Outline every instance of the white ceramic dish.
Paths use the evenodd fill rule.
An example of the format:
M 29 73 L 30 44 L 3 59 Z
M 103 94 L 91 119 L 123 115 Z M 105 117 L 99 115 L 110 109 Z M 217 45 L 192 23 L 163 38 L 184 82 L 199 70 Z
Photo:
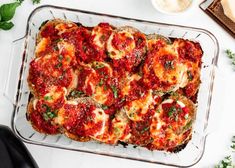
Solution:
M 190 0 L 192 1 L 188 7 L 181 11 L 177 12 L 172 12 L 165 10 L 159 6 L 156 2 L 156 0 L 151 0 L 152 5 L 155 9 L 161 13 L 169 15 L 175 15 L 184 14 L 188 12 L 195 6 L 195 1 L 197 0 Z

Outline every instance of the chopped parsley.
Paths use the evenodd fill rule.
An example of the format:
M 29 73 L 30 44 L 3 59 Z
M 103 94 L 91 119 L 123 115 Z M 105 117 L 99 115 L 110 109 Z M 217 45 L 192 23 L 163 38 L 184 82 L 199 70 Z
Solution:
M 44 109 L 45 107 L 45 112 L 43 114 L 43 119 L 47 121 L 56 117 L 57 116 L 56 112 L 51 110 L 51 109 L 48 105 L 44 104 L 43 105 Z
M 117 88 L 113 85 L 111 85 L 111 88 L 113 92 L 114 96 L 114 98 L 118 98 L 118 92 Z
M 63 59 L 63 55 L 59 55 L 58 57 L 61 62 Z
M 185 114 L 184 118 L 187 120 L 189 118 L 189 114 Z
M 174 62 L 172 61 L 166 61 L 164 64 L 164 68 L 168 70 L 174 69 Z
M 174 113 L 178 112 L 177 111 L 176 107 L 173 106 L 169 108 L 168 115 L 170 117 L 172 117 Z
M 106 91 L 108 89 L 106 85 L 104 87 L 104 91 Z
M 141 133 L 143 133 L 149 130 L 151 128 L 147 127 L 144 127 L 141 131 Z
M 183 131 L 187 131 L 192 125 L 193 121 L 192 120 L 190 121 L 183 127 Z
M 157 108 L 156 113 L 160 113 L 160 109 L 158 109 Z
M 121 99 L 120 103 L 122 103 L 127 99 L 125 97 Z
M 48 112 L 43 113 L 43 116 L 44 120 L 48 121 L 49 120 L 55 118 L 57 115 L 53 112 L 50 111 Z
M 75 98 L 77 98 L 84 94 L 84 92 L 82 91 L 77 90 L 73 90 L 72 92 L 71 90 L 70 97 Z
M 100 38 L 100 41 L 104 42 L 105 40 L 105 35 L 103 33 Z
M 63 39 L 61 38 L 57 39 L 53 42 L 57 43 L 63 41 Z
M 66 61 L 69 62 L 70 61 L 70 57 L 66 57 Z
M 104 83 L 103 78 L 101 78 L 98 84 L 98 86 L 102 86 Z
M 49 101 L 47 100 L 52 100 L 52 96 L 44 96 L 44 100 Z
M 56 45 L 53 47 L 55 51 L 58 51 L 59 49 L 57 45 Z
M 169 117 L 175 120 L 176 121 L 178 121 L 178 116 L 179 118 L 178 114 L 183 111 L 182 110 L 181 108 L 177 108 L 176 106 L 173 106 L 169 108 L 168 113 L 168 117 Z
M 106 54 L 109 58 L 111 55 L 111 53 L 107 51 L 106 50 Z
M 87 48 L 84 44 L 82 47 L 82 48 L 85 53 L 87 49 Z
M 187 73 L 189 82 L 190 81 L 192 81 L 193 80 L 193 76 L 191 72 L 191 71 L 188 70 Z
M 164 92 L 157 90 L 153 90 L 153 95 L 160 95 L 164 94 Z
M 95 64 L 93 65 L 95 69 L 99 69 L 105 67 L 105 65 L 101 63 L 95 62 L 97 63 L 93 63 Z
M 63 65 L 62 64 L 61 61 L 60 63 L 59 63 L 54 67 L 59 68 Z
M 107 110 L 108 108 L 108 106 L 102 104 L 101 107 L 103 110 Z

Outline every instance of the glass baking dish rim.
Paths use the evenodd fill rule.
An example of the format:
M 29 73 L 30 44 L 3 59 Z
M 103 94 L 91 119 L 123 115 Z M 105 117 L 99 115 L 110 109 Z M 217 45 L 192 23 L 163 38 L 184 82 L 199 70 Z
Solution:
M 27 44 L 27 40 L 29 33 L 29 23 L 34 14 L 43 8 L 51 8 L 69 11 L 75 12 L 79 12 L 87 14 L 91 14 L 95 15 L 111 17 L 112 18 L 121 19 L 139 22 L 164 26 L 168 26 L 173 27 L 182 28 L 190 30 L 194 30 L 199 32 L 204 33 L 209 36 L 214 43 L 215 47 L 214 56 L 213 60 L 211 64 L 213 69 L 212 70 L 209 96 L 208 103 L 208 108 L 206 112 L 206 120 L 204 126 L 204 130 L 205 132 L 208 125 L 209 116 L 211 105 L 211 104 L 213 89 L 215 74 L 215 68 L 217 67 L 219 52 L 219 44 L 217 38 L 209 31 L 205 29 L 187 26 L 157 22 L 139 19 L 125 17 L 116 15 L 106 14 L 102 13 L 70 8 L 51 5 L 41 5 L 33 10 L 30 14 L 27 20 L 27 25 L 25 35 L 22 37 L 13 41 L 14 42 L 24 39 L 24 51 L 23 55 L 25 55 L 25 52 Z M 72 149 L 61 146 L 50 144 L 44 144 L 46 143 L 30 140 L 29 140 L 22 136 L 15 127 L 16 111 L 20 99 L 19 92 L 19 87 L 18 87 L 16 95 L 15 103 L 13 108 L 13 112 L 11 120 L 11 125 L 12 129 L 19 138 L 23 141 L 30 144 L 39 145 L 49 147 L 53 147 L 55 148 L 68 150 L 77 151 L 85 153 L 97 154 L 105 156 L 140 161 L 148 163 L 159 164 L 169 166 L 178 166 L 180 165 L 175 164 L 171 164 L 155 161 L 157 162 L 136 158 L 135 158 L 113 155 L 106 153 L 94 152 L 90 151 L 86 151 L 79 149 Z M 206 142 L 207 134 L 204 135 L 202 146 L 203 144 L 203 148 L 198 158 L 191 164 L 184 166 L 180 166 L 182 167 L 190 167 L 197 164 L 201 159 L 202 158 L 205 151 L 205 146 Z M 21 82 L 20 78 L 21 79 L 23 74 L 22 71 L 25 57 L 23 56 L 22 66 L 21 64 L 18 86 Z

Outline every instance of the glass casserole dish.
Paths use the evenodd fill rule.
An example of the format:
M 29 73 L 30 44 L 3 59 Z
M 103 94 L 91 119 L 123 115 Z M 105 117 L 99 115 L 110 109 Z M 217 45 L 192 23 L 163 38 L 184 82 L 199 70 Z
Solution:
M 6 87 L 5 95 L 11 100 L 14 105 L 14 109 L 12 119 L 12 128 L 18 137 L 25 142 L 40 145 L 91 153 L 116 157 L 161 164 L 174 166 L 187 167 L 194 165 L 200 160 L 204 152 L 210 108 L 212 97 L 213 85 L 215 74 L 215 68 L 217 65 L 219 48 L 217 39 L 209 32 L 205 30 L 196 28 L 175 25 L 165 24 L 114 16 L 60 7 L 46 5 L 36 8 L 30 15 L 27 23 L 26 34 L 25 36 L 13 42 L 13 46 L 9 76 Z M 201 83 L 198 95 L 198 104 L 196 118 L 193 128 L 193 134 L 192 138 L 184 149 L 177 153 L 170 153 L 162 151 L 150 151 L 144 148 L 138 147 L 134 149 L 132 145 L 128 145 L 125 149 L 122 145 L 113 146 L 99 143 L 94 141 L 88 142 L 79 142 L 71 140 L 62 135 L 49 135 L 41 134 L 35 131 L 27 120 L 26 115 L 27 106 L 29 99 L 30 93 L 27 82 L 27 78 L 30 61 L 34 58 L 34 54 L 36 42 L 36 37 L 40 26 L 45 20 L 58 18 L 82 23 L 85 26 L 94 26 L 101 22 L 106 22 L 117 27 L 129 25 L 134 27 L 147 34 L 156 33 L 167 37 L 188 39 L 199 42 L 204 52 L 204 55 L 202 59 L 201 79 Z

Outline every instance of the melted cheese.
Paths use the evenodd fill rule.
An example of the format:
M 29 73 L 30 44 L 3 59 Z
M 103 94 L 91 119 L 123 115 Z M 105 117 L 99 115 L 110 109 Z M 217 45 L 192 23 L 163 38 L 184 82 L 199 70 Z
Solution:
M 75 24 L 71 23 L 60 23 L 56 25 L 55 28 L 55 29 L 59 31 L 58 35 L 59 35 L 67 31 L 69 28 L 76 27 Z
M 67 94 L 67 89 L 63 87 L 61 91 L 60 88 L 58 91 L 58 87 L 54 86 L 53 85 L 50 89 L 50 91 L 46 94 L 44 96 L 44 100 L 50 103 L 52 103 L 56 101 L 62 97 L 64 97 L 64 99 L 66 99 L 65 95 Z
M 94 38 L 93 41 L 94 44 L 100 48 L 103 49 L 105 48 L 106 41 L 103 39 L 106 34 L 103 34 L 107 32 L 103 32 L 108 30 L 104 30 L 108 28 L 103 28 L 99 26 L 97 26 L 93 28 L 92 33 L 91 33 Z M 109 30 L 111 31 L 112 29 L 110 26 Z
M 41 52 L 45 51 L 47 46 L 49 45 L 50 41 L 50 39 L 48 38 L 42 38 L 39 43 L 38 43 L 36 47 L 35 54 L 37 55 Z
M 63 41 L 61 41 L 57 43 L 59 50 L 59 52 L 61 55 L 64 50 L 67 54 L 68 55 L 72 57 L 76 56 L 75 55 L 75 48 L 73 44 Z
M 104 88 L 99 86 L 96 86 L 94 94 L 93 93 L 92 98 L 100 104 L 106 104 L 104 103 L 108 100 L 109 92 L 104 90 Z
M 131 137 L 131 133 L 129 132 L 126 133 L 125 131 L 129 125 L 129 120 L 124 111 L 122 110 L 118 112 L 117 112 L 114 119 L 112 121 L 113 132 L 117 140 L 126 141 Z
M 178 89 L 180 87 L 184 87 L 187 83 L 188 80 L 187 75 L 187 70 L 186 66 L 182 64 L 177 61 L 178 55 L 178 54 L 174 48 L 175 47 L 169 46 L 166 47 L 158 51 L 153 60 L 153 67 L 154 73 L 160 80 L 162 82 L 166 83 L 170 85 L 170 88 L 169 86 L 166 88 L 158 88 L 161 90 L 165 92 L 174 91 Z M 158 60 L 164 59 L 161 57 L 165 57 L 166 54 L 169 54 L 173 56 L 171 57 L 175 57 L 174 59 L 168 62 L 163 63 L 168 65 L 162 65 L 164 64 L 160 61 Z
M 134 38 L 132 34 L 130 32 L 126 31 L 122 30 L 124 31 L 112 33 L 107 42 L 107 50 L 111 59 L 121 59 L 123 58 L 132 51 L 135 47 L 135 43 Z M 119 50 L 114 47 L 112 43 L 113 39 L 114 39 L 115 33 L 121 38 L 128 38 L 132 40 L 130 44 L 126 46 L 125 46 L 123 50 Z
M 107 76 L 112 77 L 113 73 L 113 71 L 111 67 L 108 63 L 100 62 L 93 62 L 93 63 L 88 65 L 92 70 L 92 71 L 87 77 L 85 81 L 84 90 L 88 87 L 90 87 L 92 91 L 92 98 L 96 101 L 101 104 L 106 104 L 104 103 L 108 101 L 109 93 L 110 95 L 110 90 L 104 88 L 104 86 L 100 86 L 98 85 L 99 81 L 93 79 L 98 78 L 98 73 L 99 69 L 96 69 L 96 70 L 91 67 L 95 67 L 94 68 L 97 66 L 103 66 L 103 68 L 107 68 L 109 75 Z
M 122 93 L 124 96 L 129 94 L 130 89 L 131 91 L 131 86 L 130 85 L 132 81 L 136 80 L 137 81 L 141 79 L 141 76 L 137 74 L 133 74 L 132 76 L 128 76 L 125 82 L 124 87 L 123 85 L 121 92 L 122 90 Z
M 131 102 L 128 105 L 124 106 L 124 109 L 129 119 L 133 120 L 134 121 L 138 121 L 142 120 L 142 116 L 147 113 L 148 110 L 150 105 L 154 103 L 154 100 L 152 96 L 152 92 L 150 89 L 147 94 L 142 98 L 135 100 Z
M 104 134 L 106 128 L 106 124 L 107 124 L 109 118 L 107 114 L 101 109 L 100 108 L 96 108 L 96 109 L 92 111 L 93 116 L 92 114 L 93 121 L 95 123 L 93 123 L 94 125 L 98 123 L 98 122 L 102 122 L 102 125 L 99 131 L 98 131 L 93 135 L 90 136 L 93 137 L 94 137 Z M 89 129 L 90 127 L 88 125 L 84 124 L 85 128 L 85 129 Z

